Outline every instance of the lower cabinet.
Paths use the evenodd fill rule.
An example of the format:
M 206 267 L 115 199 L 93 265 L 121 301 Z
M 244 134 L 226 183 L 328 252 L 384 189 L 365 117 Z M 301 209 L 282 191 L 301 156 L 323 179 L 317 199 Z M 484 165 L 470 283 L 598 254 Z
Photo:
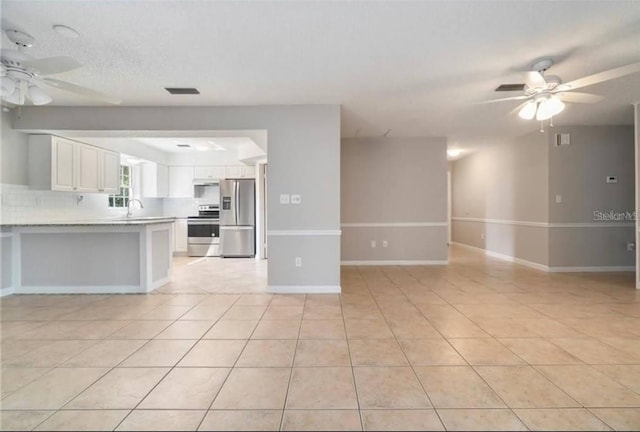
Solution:
M 187 218 L 176 218 L 174 225 L 174 253 L 185 253 L 186 255 L 187 249 L 187 235 L 188 237 Z

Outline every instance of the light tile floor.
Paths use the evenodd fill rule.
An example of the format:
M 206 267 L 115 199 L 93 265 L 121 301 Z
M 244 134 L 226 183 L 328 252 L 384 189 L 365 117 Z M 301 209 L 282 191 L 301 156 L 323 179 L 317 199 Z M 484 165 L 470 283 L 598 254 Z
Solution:
M 229 261 L 231 272 L 221 275 L 221 261 L 178 259 L 173 283 L 150 295 L 12 296 L 1 300 L 2 326 L 0 426 L 2 430 L 543 430 L 640 430 L 640 293 L 634 289 L 634 274 L 549 274 L 488 258 L 471 251 L 453 248 L 448 267 L 343 267 L 342 275 L 343 295 L 271 295 L 255 293 L 265 288 L 264 270 L 251 261 Z

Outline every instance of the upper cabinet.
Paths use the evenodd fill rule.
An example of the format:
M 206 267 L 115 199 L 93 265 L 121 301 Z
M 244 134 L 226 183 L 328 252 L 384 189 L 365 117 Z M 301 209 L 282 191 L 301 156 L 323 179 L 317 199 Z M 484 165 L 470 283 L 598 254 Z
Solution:
M 226 166 L 225 178 L 232 178 L 230 179 L 239 178 L 255 178 L 255 167 L 251 166 L 243 165 L 239 165 L 235 166 Z
M 169 190 L 169 171 L 168 166 L 148 161 L 140 164 L 141 174 L 141 196 L 144 197 L 163 198 L 168 196 Z
M 169 169 L 169 197 L 174 198 L 193 198 L 193 193 L 194 167 L 171 166 Z
M 225 179 L 225 166 L 198 166 L 194 167 L 195 177 L 197 179 Z
M 119 163 L 120 157 L 118 153 L 52 135 L 29 135 L 29 183 L 31 188 L 58 191 L 68 191 L 92 193 L 116 193 L 119 188 Z

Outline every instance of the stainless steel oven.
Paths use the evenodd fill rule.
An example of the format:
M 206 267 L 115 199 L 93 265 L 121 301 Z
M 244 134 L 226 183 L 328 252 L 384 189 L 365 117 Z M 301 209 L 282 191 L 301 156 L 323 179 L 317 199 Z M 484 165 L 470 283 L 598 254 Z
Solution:
M 219 209 L 219 205 L 201 205 L 199 208 L 199 215 L 188 218 L 187 222 L 188 236 L 188 255 L 200 257 L 209 256 L 220 256 L 220 232 Z

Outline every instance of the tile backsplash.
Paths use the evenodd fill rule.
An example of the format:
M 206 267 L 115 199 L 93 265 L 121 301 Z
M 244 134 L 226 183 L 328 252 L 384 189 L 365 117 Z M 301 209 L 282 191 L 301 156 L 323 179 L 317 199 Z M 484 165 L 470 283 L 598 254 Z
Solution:
M 1 223 L 5 224 L 25 222 L 100 219 L 125 216 L 127 209 L 114 209 L 108 207 L 108 194 L 58 192 L 35 190 L 31 190 L 27 185 L 5 184 L 0 184 L 0 191 Z M 133 211 L 135 216 L 163 216 L 163 200 L 158 198 L 143 198 L 144 209 L 140 209 L 137 205 Z

